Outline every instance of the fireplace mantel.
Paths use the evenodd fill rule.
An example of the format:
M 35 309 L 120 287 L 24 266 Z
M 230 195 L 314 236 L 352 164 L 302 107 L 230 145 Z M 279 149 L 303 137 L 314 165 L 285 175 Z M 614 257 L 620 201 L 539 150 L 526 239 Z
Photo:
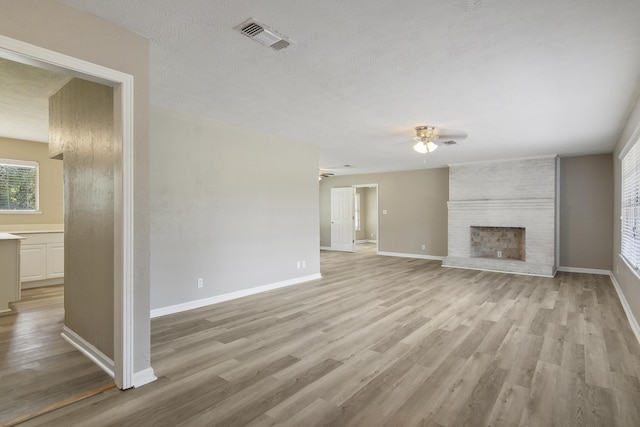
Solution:
M 542 199 L 510 199 L 488 200 L 463 200 L 449 201 L 447 203 L 449 210 L 454 209 L 478 209 L 482 210 L 493 209 L 555 209 L 555 200 L 552 198 L 544 198 Z

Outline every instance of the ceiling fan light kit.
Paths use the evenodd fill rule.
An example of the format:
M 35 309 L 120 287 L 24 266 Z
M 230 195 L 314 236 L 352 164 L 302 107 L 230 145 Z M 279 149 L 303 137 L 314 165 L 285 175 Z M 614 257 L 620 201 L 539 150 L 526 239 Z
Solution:
M 413 139 L 417 142 L 412 148 L 417 152 L 423 154 L 430 153 L 436 150 L 438 147 L 432 140 L 438 139 L 438 135 L 434 126 L 418 126 L 415 128 L 416 132 L 416 137 Z
M 429 153 L 434 151 L 439 147 L 431 141 L 427 140 L 426 141 L 420 140 L 413 146 L 413 149 L 419 153 L 424 154 Z

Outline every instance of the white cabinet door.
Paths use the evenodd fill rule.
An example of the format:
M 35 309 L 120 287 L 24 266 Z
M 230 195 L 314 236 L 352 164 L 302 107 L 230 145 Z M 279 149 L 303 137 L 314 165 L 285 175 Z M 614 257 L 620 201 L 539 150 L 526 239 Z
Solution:
M 47 278 L 55 278 L 64 277 L 64 243 L 51 243 L 47 245 Z
M 43 280 L 47 278 L 47 244 L 35 244 L 33 245 L 22 245 L 20 253 L 20 278 L 21 282 L 24 282 L 38 280 Z

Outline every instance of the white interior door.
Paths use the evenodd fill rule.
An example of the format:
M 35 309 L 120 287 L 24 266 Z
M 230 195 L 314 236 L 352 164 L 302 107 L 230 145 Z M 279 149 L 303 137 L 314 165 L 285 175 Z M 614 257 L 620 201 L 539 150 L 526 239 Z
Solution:
M 355 225 L 354 227 L 354 199 L 355 189 L 352 187 L 344 188 L 331 188 L 331 250 L 354 252 Z

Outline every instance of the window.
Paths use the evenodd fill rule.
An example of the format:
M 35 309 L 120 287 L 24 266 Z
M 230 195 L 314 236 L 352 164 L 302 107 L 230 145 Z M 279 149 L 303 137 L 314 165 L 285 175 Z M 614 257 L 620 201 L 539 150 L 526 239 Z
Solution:
M 0 159 L 0 213 L 38 212 L 38 162 L 4 159 Z
M 622 217 L 621 234 L 621 251 L 623 256 L 631 266 L 638 270 L 640 263 L 640 143 L 635 143 L 622 160 L 622 194 L 621 211 Z
M 361 228 L 360 209 L 360 193 L 355 192 L 354 210 L 355 230 L 360 232 Z

